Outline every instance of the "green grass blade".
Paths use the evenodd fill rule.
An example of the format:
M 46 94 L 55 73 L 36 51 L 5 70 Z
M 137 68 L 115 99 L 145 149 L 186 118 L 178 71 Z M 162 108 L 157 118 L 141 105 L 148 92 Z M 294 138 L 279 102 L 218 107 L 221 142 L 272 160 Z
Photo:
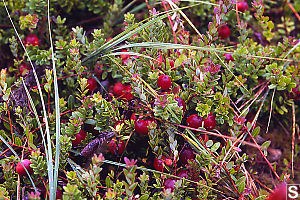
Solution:
M 143 54 L 132 52 L 114 52 L 116 53 L 111 53 L 103 55 L 102 57 L 116 56 L 121 55 L 126 55 L 137 56 L 146 58 L 154 60 L 154 58 Z
M 179 49 L 196 50 L 209 51 L 223 53 L 228 53 L 225 51 L 220 50 L 220 48 L 216 48 L 200 47 L 189 45 L 177 44 L 171 43 L 153 42 L 142 42 L 140 43 L 134 43 L 120 46 L 113 49 L 111 50 L 114 51 L 115 51 L 128 48 L 139 47 L 147 48 L 164 49 Z
M 57 76 L 55 62 L 54 57 L 55 59 L 55 55 L 53 45 L 51 28 L 50 19 L 50 0 L 48 0 L 47 13 L 48 20 L 49 38 L 51 47 L 52 61 L 54 81 L 55 102 L 55 106 L 56 124 L 56 139 L 55 150 L 56 148 L 55 155 L 55 165 L 54 169 L 53 186 L 52 184 L 51 186 L 49 182 L 50 193 L 50 200 L 52 200 L 56 199 L 56 194 L 58 177 L 60 148 L 59 140 L 60 136 L 60 116 L 59 97 L 58 89 Z
M 42 138 L 43 145 L 46 146 L 46 143 L 45 138 L 43 132 L 42 126 L 40 122 L 39 117 L 37 113 L 36 108 L 30 94 L 28 89 L 26 85 L 25 84 L 24 80 L 22 78 L 22 82 L 24 87 L 32 109 L 34 114 L 40 130 Z M 48 156 L 48 151 L 49 150 L 45 149 L 46 159 Z
M 137 26 L 140 24 L 135 24 L 131 29 L 122 33 L 115 37 L 117 38 L 116 40 L 112 40 L 112 42 L 108 42 L 85 58 L 82 61 L 83 64 L 90 59 L 101 55 L 102 53 L 119 44 L 132 36 L 145 28 L 166 17 L 167 17 L 167 14 L 166 14 L 159 16 L 147 22 L 140 26 Z
M 11 18 L 11 16 L 6 5 L 5 0 L 2 0 L 3 4 L 8 16 L 10 21 L 17 36 L 19 40 L 21 45 L 25 52 L 25 54 L 28 58 L 33 71 L 34 77 L 37 84 L 40 97 L 42 105 L 45 122 L 47 139 L 47 146 L 45 146 L 45 150 L 47 147 L 48 151 L 47 163 L 48 173 L 49 185 L 52 184 L 53 180 L 53 172 L 52 153 L 52 147 L 51 143 L 50 132 L 47 115 L 44 99 L 43 99 L 41 87 L 36 73 L 35 69 L 27 51 L 21 39 L 13 22 Z

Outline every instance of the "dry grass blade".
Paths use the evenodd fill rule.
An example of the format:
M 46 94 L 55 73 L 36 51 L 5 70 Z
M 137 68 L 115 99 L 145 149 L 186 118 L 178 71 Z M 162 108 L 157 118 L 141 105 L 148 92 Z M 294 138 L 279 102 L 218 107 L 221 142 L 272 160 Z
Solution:
M 295 110 L 295 106 L 293 102 L 292 107 L 292 113 L 293 117 L 292 115 L 293 120 L 292 135 L 292 150 L 291 161 L 292 163 L 291 162 L 292 168 L 292 176 L 294 179 L 294 156 L 295 140 L 296 124 Z
M 271 170 L 274 174 L 279 181 L 280 179 L 280 178 L 275 170 L 265 155 L 262 151 L 261 148 L 257 148 L 264 159 L 267 163 Z M 269 93 L 266 93 L 263 98 L 264 99 L 260 105 L 259 109 L 258 110 L 252 123 L 252 128 L 255 121 L 256 121 L 259 114 L 261 110 L 265 100 L 268 94 Z M 247 133 L 251 138 L 251 139 L 257 147 L 259 146 L 247 127 L 247 126 L 244 125 L 244 127 L 247 132 Z
M 276 87 L 273 92 L 271 101 L 270 105 L 270 109 L 268 122 L 267 126 L 266 133 L 268 133 L 270 123 L 272 114 L 272 109 L 273 105 L 274 97 L 276 91 Z

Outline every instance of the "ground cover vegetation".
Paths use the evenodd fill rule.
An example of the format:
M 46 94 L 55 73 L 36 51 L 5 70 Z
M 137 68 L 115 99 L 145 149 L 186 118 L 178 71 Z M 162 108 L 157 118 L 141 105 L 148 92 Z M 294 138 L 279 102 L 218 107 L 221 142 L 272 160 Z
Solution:
M 66 200 L 99 199 L 227 199 L 284 200 L 286 195 L 286 183 L 299 183 L 299 107 L 300 91 L 299 82 L 300 44 L 299 40 L 300 2 L 287 0 L 213 0 L 209 1 L 187 0 L 51 0 L 1 0 L 0 5 L 0 113 L 0 199 L 62 199 Z

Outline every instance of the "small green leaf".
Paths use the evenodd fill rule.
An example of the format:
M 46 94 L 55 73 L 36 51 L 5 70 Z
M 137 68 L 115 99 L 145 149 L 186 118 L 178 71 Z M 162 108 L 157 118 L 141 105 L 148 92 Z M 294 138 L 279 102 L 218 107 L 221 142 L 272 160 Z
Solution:
M 240 177 L 236 182 L 236 184 L 237 186 L 246 181 L 246 177 L 244 176 L 242 177 Z
M 70 110 L 74 109 L 75 100 L 73 95 L 70 95 L 68 99 L 68 107 Z
M 29 145 L 31 143 L 32 145 L 33 141 L 33 133 L 29 133 L 28 141 Z
M 15 144 L 18 146 L 22 146 L 22 140 L 18 137 L 16 137 L 15 140 Z
M 213 152 L 217 151 L 220 146 L 220 142 L 215 143 L 211 148 L 212 153 Z
M 227 169 L 229 170 L 232 169 L 232 168 L 234 164 L 234 163 L 235 162 L 231 161 L 227 163 L 226 168 Z
M 212 146 L 213 145 L 213 141 L 212 140 L 208 140 L 206 144 L 206 145 L 208 148 Z
M 245 182 L 241 182 L 241 183 L 238 187 L 238 191 L 239 193 L 243 193 L 243 192 L 245 188 Z
M 266 141 L 260 146 L 265 149 L 266 149 L 270 146 L 271 142 L 272 141 Z
M 260 127 L 258 126 L 253 130 L 252 135 L 255 139 L 258 135 L 260 131 Z
M 272 21 L 268 21 L 268 27 L 270 30 L 274 28 L 274 23 Z

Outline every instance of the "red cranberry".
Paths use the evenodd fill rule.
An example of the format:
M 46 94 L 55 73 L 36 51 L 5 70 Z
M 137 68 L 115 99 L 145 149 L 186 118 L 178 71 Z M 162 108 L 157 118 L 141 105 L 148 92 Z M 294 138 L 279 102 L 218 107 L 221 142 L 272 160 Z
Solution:
M 196 114 L 192 114 L 194 115 L 190 115 L 187 120 L 187 124 L 189 127 L 196 128 L 196 129 L 200 127 L 202 123 L 203 120 L 202 117 L 201 117 Z
M 83 142 L 81 141 L 84 141 L 87 135 L 87 132 L 81 129 L 75 136 L 75 139 L 71 141 L 73 146 L 77 146 Z
M 207 118 L 204 119 L 204 125 L 205 129 L 210 130 L 214 129 L 216 125 L 216 123 L 215 116 L 213 114 L 209 114 Z
M 172 178 L 167 178 L 166 180 L 165 178 L 164 184 L 164 188 L 167 189 L 171 189 L 171 191 L 173 191 L 175 186 L 175 182 L 178 181 Z
M 224 55 L 225 57 L 226 62 L 229 63 L 229 61 L 235 61 L 233 57 L 232 58 L 232 54 L 225 53 Z
M 164 158 L 166 157 L 162 156 L 161 159 L 155 158 L 154 161 L 154 166 L 155 170 L 163 172 L 164 168 Z
M 120 82 L 119 82 L 115 84 L 113 88 L 113 93 L 116 95 L 120 96 L 125 99 L 128 100 L 132 100 L 133 98 L 133 96 L 131 92 L 131 86 L 129 85 L 124 85 Z
M 27 170 L 29 174 L 32 174 L 33 170 L 30 166 L 31 162 L 30 160 L 26 159 L 23 160 L 17 164 L 16 168 L 16 172 L 21 176 L 23 176 L 27 174 L 26 171 Z M 25 166 L 26 170 L 24 169 L 23 164 Z M 21 164 L 22 161 L 23 165 Z
M 184 149 L 183 149 L 180 154 L 179 157 L 179 161 L 184 165 L 188 164 L 188 160 L 192 160 L 196 157 L 195 156 L 192 149 L 188 148 Z
M 165 164 L 169 166 L 173 164 L 171 163 L 173 163 L 171 159 L 167 158 L 165 160 Z
M 127 100 L 132 100 L 133 98 L 133 96 L 131 92 L 131 86 L 130 85 L 126 85 L 123 91 L 125 92 L 123 93 L 122 98 L 123 98 Z
M 181 169 L 181 170 L 177 172 L 177 176 L 183 178 L 188 178 L 187 171 L 183 169 Z
M 87 89 L 91 91 L 94 91 L 97 87 L 97 81 L 93 78 L 89 78 L 87 81 Z
M 166 90 L 170 88 L 172 84 L 172 82 L 169 76 L 167 75 L 162 75 L 158 78 L 157 85 L 157 86 L 161 88 L 162 90 Z
M 122 140 L 118 140 L 114 137 L 109 143 L 108 146 L 109 150 L 112 154 L 116 154 L 120 155 L 124 152 L 125 148 L 125 142 Z
M 130 116 L 130 120 L 133 120 L 134 122 L 139 118 L 136 117 L 136 113 L 132 113 L 131 118 Z
M 231 32 L 229 27 L 226 25 L 219 27 L 218 32 L 219 36 L 223 39 L 225 39 L 229 37 L 230 37 Z
M 276 187 L 266 200 L 286 200 L 287 192 L 286 187 L 286 183 L 282 183 L 280 184 Z
M 182 107 L 183 113 L 185 112 L 186 106 L 184 101 L 178 96 L 177 95 L 174 99 L 178 102 L 178 106 L 181 107 Z
M 124 87 L 125 87 L 121 82 L 117 82 L 114 86 L 113 88 L 113 92 L 114 94 L 119 96 L 123 94 Z
M 99 63 L 97 63 L 94 68 L 94 72 L 97 77 L 100 78 L 101 78 L 101 76 L 103 72 L 104 71 L 100 69 L 103 67 L 103 64 Z
M 25 39 L 25 43 L 28 45 L 38 46 L 40 43 L 38 37 L 34 34 L 30 34 L 26 36 Z
M 21 63 L 20 66 L 19 71 L 21 76 L 24 77 L 28 72 L 29 70 L 30 72 L 30 68 L 31 69 L 29 65 L 25 63 Z
M 293 88 L 291 93 L 289 93 L 289 97 L 290 99 L 299 100 L 300 98 L 300 89 L 299 91 L 300 88 L 298 84 L 295 88 Z
M 148 120 L 144 120 L 140 119 L 136 121 L 135 124 L 135 131 L 140 134 L 143 135 L 149 134 L 148 133 L 148 126 L 147 128 L 148 124 Z
M 242 1 L 238 3 L 237 7 L 238 11 L 243 12 L 248 10 L 249 8 L 248 4 L 246 3 L 248 2 Z
M 130 59 L 130 55 L 126 54 L 121 54 L 121 57 L 122 61 L 126 61 L 129 57 Z M 129 52 L 126 50 L 122 50 L 122 52 Z
M 174 61 L 172 59 L 171 61 L 169 61 L 171 69 L 172 68 L 174 68 Z

